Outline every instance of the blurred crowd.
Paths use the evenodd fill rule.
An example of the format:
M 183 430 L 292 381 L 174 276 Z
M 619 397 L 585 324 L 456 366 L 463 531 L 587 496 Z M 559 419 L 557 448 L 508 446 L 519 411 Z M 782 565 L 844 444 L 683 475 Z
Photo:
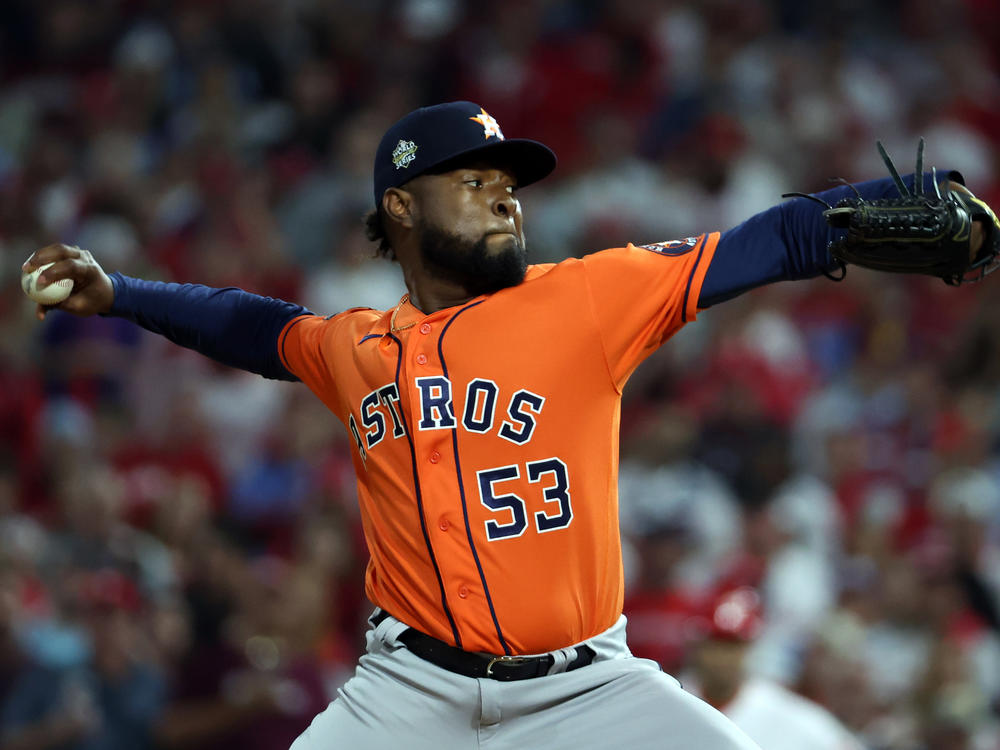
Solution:
M 415 106 L 455 98 L 475 99 L 496 116 L 508 136 L 536 137 L 555 148 L 561 163 L 554 177 L 522 193 L 531 258 L 546 262 L 632 241 L 655 242 L 733 226 L 791 190 L 822 190 L 831 176 L 857 180 L 881 176 L 877 137 L 905 171 L 924 135 L 929 165 L 960 171 L 976 194 L 1000 207 L 1000 6 L 993 0 L 830 0 L 513 0 L 500 4 L 436 0 L 7 0 L 0 4 L 0 746 L 6 749 L 285 748 L 352 672 L 369 608 L 361 588 L 365 563 L 348 446 L 341 427 L 304 388 L 228 370 L 113 318 L 79 319 L 55 312 L 40 324 L 18 289 L 20 264 L 37 248 L 58 241 L 90 248 L 105 268 L 148 278 L 229 286 L 296 301 L 323 315 L 355 306 L 392 307 L 405 289 L 394 264 L 374 258 L 359 217 L 369 208 L 371 158 L 383 129 Z M 850 269 L 845 279 L 775 284 L 707 311 L 635 373 L 623 409 L 621 495 L 632 650 L 684 674 L 707 600 L 728 587 L 749 586 L 760 592 L 764 625 L 749 654 L 749 669 L 829 708 L 865 746 L 877 750 L 991 750 L 1000 746 L 1000 313 L 995 278 L 968 289 Z

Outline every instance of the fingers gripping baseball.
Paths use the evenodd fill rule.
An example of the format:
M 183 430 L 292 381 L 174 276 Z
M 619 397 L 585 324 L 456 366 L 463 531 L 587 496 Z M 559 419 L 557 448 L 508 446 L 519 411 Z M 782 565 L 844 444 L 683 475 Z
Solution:
M 39 320 L 43 320 L 48 310 L 57 309 L 84 316 L 109 312 L 114 298 L 114 288 L 111 280 L 89 251 L 73 246 L 56 244 L 37 250 L 22 266 L 22 272 L 29 273 L 49 264 L 39 275 L 37 282 L 39 288 L 43 288 L 62 279 L 70 279 L 73 283 L 72 291 L 66 299 L 56 304 L 38 304 L 36 314 Z

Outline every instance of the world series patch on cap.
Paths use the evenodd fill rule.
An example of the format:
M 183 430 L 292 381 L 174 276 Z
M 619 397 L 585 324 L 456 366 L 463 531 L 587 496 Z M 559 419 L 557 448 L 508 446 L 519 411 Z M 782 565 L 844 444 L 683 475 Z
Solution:
M 377 149 L 374 165 L 374 200 L 377 207 L 386 189 L 401 186 L 417 176 L 447 167 L 450 163 L 478 156 L 491 159 L 512 169 L 519 188 L 537 181 L 552 173 L 557 161 L 554 152 L 543 144 L 529 139 L 506 139 L 497 120 L 479 105 L 468 101 L 455 101 L 417 109 L 405 116 L 387 130 Z

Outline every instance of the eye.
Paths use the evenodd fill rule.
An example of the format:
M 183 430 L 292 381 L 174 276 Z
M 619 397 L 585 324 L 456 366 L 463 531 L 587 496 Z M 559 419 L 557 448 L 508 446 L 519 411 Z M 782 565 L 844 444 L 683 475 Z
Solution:
M 472 179 L 464 180 L 465 184 L 469 185 L 475 188 L 480 188 L 484 185 L 480 179 Z
M 507 186 L 506 191 L 512 196 L 516 196 L 517 191 L 517 187 L 515 186 Z

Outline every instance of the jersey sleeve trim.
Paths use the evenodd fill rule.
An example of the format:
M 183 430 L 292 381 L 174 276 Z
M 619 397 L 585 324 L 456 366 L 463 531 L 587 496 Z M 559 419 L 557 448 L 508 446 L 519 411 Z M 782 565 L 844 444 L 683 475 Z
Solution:
M 697 256 L 685 289 L 683 309 L 681 313 L 681 320 L 685 323 L 692 321 L 697 317 L 699 299 L 702 285 L 713 257 L 721 235 L 718 231 L 705 235 L 698 247 Z
M 278 354 L 282 364 L 290 373 L 297 375 L 285 355 L 285 346 L 288 335 L 293 327 L 299 323 L 307 319 L 317 317 L 314 315 L 304 315 L 294 318 L 288 322 L 279 334 L 278 343 Z

